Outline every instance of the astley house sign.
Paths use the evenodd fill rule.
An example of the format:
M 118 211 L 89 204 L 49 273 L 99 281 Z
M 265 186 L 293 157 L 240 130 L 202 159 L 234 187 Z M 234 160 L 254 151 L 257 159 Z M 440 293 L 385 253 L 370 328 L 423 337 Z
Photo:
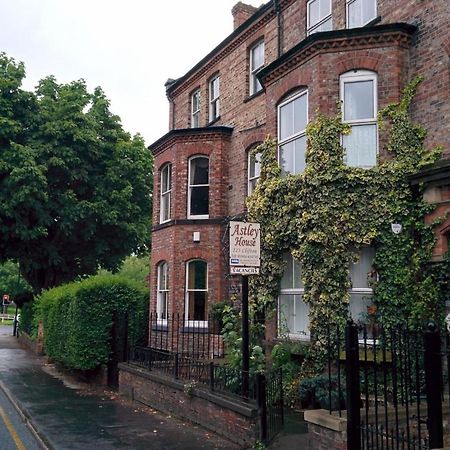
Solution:
M 230 223 L 229 241 L 230 243 L 230 273 L 244 275 L 259 274 L 260 260 L 260 223 L 251 223 L 232 221 Z

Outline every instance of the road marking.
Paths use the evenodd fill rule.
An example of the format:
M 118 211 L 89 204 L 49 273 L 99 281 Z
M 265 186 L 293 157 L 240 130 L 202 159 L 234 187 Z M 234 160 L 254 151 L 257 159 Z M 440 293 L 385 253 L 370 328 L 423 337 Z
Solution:
M 2 418 L 18 450 L 26 450 L 26 449 L 23 443 L 13 425 L 6 414 L 2 407 L 0 405 L 0 415 Z

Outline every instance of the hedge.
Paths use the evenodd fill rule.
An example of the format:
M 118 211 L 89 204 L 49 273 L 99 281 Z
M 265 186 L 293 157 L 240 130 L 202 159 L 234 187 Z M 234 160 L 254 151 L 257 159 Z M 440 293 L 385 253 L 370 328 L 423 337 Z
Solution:
M 85 280 L 60 286 L 44 292 L 36 299 L 34 322 L 42 321 L 44 328 L 44 346 L 46 354 L 54 360 L 62 363 L 69 368 L 84 370 L 94 369 L 102 364 L 107 363 L 111 355 L 111 335 L 114 313 L 129 313 L 129 339 L 133 342 L 140 340 L 145 333 L 146 328 L 148 305 L 148 290 L 137 283 L 116 275 L 107 274 L 94 276 Z

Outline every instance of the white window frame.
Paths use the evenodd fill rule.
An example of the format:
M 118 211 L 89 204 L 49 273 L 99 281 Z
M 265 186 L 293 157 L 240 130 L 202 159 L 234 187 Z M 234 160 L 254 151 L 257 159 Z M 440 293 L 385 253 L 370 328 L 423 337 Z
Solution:
M 157 266 L 157 299 L 156 306 L 157 320 L 157 324 L 161 324 L 166 325 L 168 318 L 169 292 L 169 269 L 167 261 L 161 261 Z M 164 285 L 161 284 L 162 278 L 164 281 Z
M 249 55 L 250 53 L 250 85 L 249 94 L 254 95 L 262 90 L 262 86 L 257 77 L 256 74 L 264 64 L 265 56 L 265 47 L 264 40 L 261 40 L 250 48 Z M 254 52 L 262 46 L 262 54 L 263 56 L 261 64 L 255 67 L 254 58 Z
M 193 259 L 186 262 L 185 268 L 186 272 L 185 283 L 185 327 L 192 327 L 196 329 L 208 328 L 208 320 L 189 320 L 189 292 L 205 292 L 205 314 L 207 317 L 208 295 L 208 287 L 209 269 L 208 264 L 205 260 L 201 259 Z M 198 261 L 200 261 L 206 264 L 206 272 L 205 289 L 189 289 L 189 265 Z
M 220 74 L 216 74 L 209 82 L 209 122 L 213 121 L 220 117 Z
M 305 291 L 304 287 L 298 288 L 280 288 L 278 299 L 278 333 L 280 330 L 280 324 L 282 324 L 285 319 L 282 315 L 281 295 L 292 296 L 298 296 L 303 298 Z M 310 341 L 310 334 L 309 329 L 308 331 L 298 332 L 288 332 L 288 337 L 293 339 L 306 341 Z M 292 270 L 294 271 L 294 266 L 295 262 L 300 265 L 299 261 L 295 260 L 291 254 L 286 255 L 292 259 Z M 294 308 L 294 312 L 293 316 L 296 316 L 297 303 L 294 298 L 293 303 Z M 294 272 L 292 278 L 294 281 Z M 309 323 L 309 316 L 308 318 L 308 325 Z
M 309 0 L 307 3 L 307 35 L 310 35 L 316 32 L 326 31 L 321 29 L 325 23 L 326 24 L 330 19 L 331 23 L 330 28 L 332 29 L 333 25 L 332 24 L 332 0 Z M 328 2 L 329 6 L 329 14 L 325 16 L 320 18 L 316 23 L 312 24 L 310 20 L 311 16 L 310 11 L 310 5 L 316 1 L 320 2 Z M 320 11 L 320 6 L 319 9 Z
M 200 126 L 200 118 L 201 100 L 201 96 L 200 89 L 197 89 L 192 93 L 191 98 L 191 128 L 196 128 Z M 197 105 L 197 108 L 195 108 L 195 105 Z
M 377 74 L 374 72 L 366 70 L 353 70 L 340 75 L 340 95 L 343 121 L 353 127 L 367 125 L 371 125 L 376 127 L 375 158 L 375 162 L 373 165 L 355 166 L 353 167 L 359 167 L 370 168 L 375 166 L 378 155 L 379 149 L 378 123 L 377 119 L 378 109 L 378 91 Z M 346 120 L 345 115 L 345 84 L 355 82 L 363 82 L 366 81 L 373 81 L 373 117 L 361 119 Z M 344 156 L 344 162 L 346 162 L 346 156 Z M 343 137 L 341 140 L 343 144 Z
M 160 175 L 160 223 L 164 223 L 171 220 L 171 204 L 172 182 L 172 164 L 168 163 L 161 168 Z M 165 217 L 164 212 L 167 210 L 163 207 L 167 202 L 167 207 L 168 215 L 169 216 Z M 168 184 L 166 179 L 168 178 Z
M 308 89 L 304 89 L 289 97 L 278 105 L 277 109 L 278 127 L 278 161 L 281 166 L 281 148 L 282 146 L 295 141 L 301 138 L 306 137 L 306 127 L 302 130 L 289 136 L 282 140 L 280 136 L 281 136 L 281 109 L 285 106 L 291 102 L 293 102 L 302 96 L 306 96 L 306 126 L 309 121 L 309 98 Z M 285 171 L 282 166 L 282 171 L 285 173 L 294 173 Z M 295 165 L 295 152 L 294 154 L 294 167 Z M 305 155 L 306 153 L 306 144 L 305 146 Z
M 254 153 L 251 151 L 248 152 L 248 177 L 247 192 L 249 196 L 253 191 L 260 176 L 261 164 L 261 153 L 252 154 Z M 251 168 L 254 167 L 254 176 L 251 175 Z M 255 167 L 259 167 L 258 171 Z
M 209 219 L 209 213 L 210 181 L 209 168 L 208 171 L 208 184 L 199 184 L 197 185 L 191 184 L 191 171 L 192 161 L 202 158 L 208 160 L 208 169 L 209 167 L 209 157 L 205 155 L 196 155 L 188 159 L 188 193 L 187 216 L 188 219 Z M 208 214 L 204 214 L 200 215 L 191 214 L 191 204 L 192 190 L 201 187 L 208 187 Z
M 373 5 L 375 6 L 375 12 L 374 16 L 367 20 L 368 21 L 363 22 L 363 10 L 364 6 L 363 0 L 347 0 L 346 3 L 346 25 L 348 29 L 353 28 L 363 27 L 375 19 L 376 19 L 378 9 L 377 0 L 371 0 Z M 350 17 L 349 13 L 349 9 L 352 4 L 354 4 L 355 3 L 359 3 L 360 7 L 360 21 L 356 26 L 354 25 L 351 26 L 349 22 Z
M 349 306 L 350 310 L 349 313 L 356 324 L 362 318 L 358 317 L 354 317 L 351 313 L 352 295 L 363 295 L 369 300 L 368 304 L 372 304 L 373 290 L 370 286 L 366 287 L 353 287 L 353 281 L 351 278 L 352 271 L 349 268 L 349 275 L 352 285 L 348 292 L 350 296 L 350 301 Z M 371 267 L 373 263 L 374 253 L 374 249 L 371 247 L 365 247 L 360 250 L 358 257 L 358 261 L 352 264 L 356 265 L 361 264 L 362 259 L 364 256 L 365 251 L 371 252 Z M 368 337 L 366 342 L 373 342 L 372 338 Z M 369 280 L 369 276 L 370 272 L 367 272 L 367 280 Z M 360 342 L 363 342 L 362 335 L 360 335 Z

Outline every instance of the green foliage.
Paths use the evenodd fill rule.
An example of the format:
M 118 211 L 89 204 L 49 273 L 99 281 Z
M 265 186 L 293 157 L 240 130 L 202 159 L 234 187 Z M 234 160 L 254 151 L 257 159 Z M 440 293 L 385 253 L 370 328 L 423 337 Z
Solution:
M 241 321 L 241 313 L 230 305 L 225 304 L 222 309 L 222 334 L 227 351 L 228 360 L 230 367 L 240 369 L 242 364 L 242 344 Z M 251 320 L 249 332 L 250 338 L 250 372 L 262 371 L 265 366 L 265 359 L 262 347 L 259 343 L 261 334 L 261 325 Z
M 0 53 L 0 203 L 0 261 L 14 260 L 19 262 L 21 272 L 36 293 L 84 275 L 96 273 L 99 266 L 116 271 L 125 257 L 132 253 L 139 253 L 147 249 L 151 212 L 152 162 L 151 156 L 139 134 L 132 138 L 123 130 L 119 117 L 110 113 L 108 100 L 100 87 L 89 93 L 83 80 L 60 85 L 53 77 L 44 78 L 33 93 L 24 91 L 20 87 L 25 74 L 23 65 Z
M 424 149 L 423 142 L 426 133 L 422 127 L 412 124 L 408 116 L 408 108 L 421 79 L 415 79 L 405 90 L 401 103 L 391 105 L 380 112 L 380 122 L 388 121 L 389 139 L 387 149 L 392 156 L 381 161 L 371 170 L 344 165 L 344 150 L 341 144 L 341 135 L 351 132 L 348 125 L 342 123 L 341 116 L 326 117 L 318 112 L 316 120 L 307 126 L 308 145 L 306 156 L 306 169 L 302 174 L 281 176 L 276 157 L 277 151 L 276 142 L 269 138 L 254 151 L 261 153 L 262 168 L 260 180 L 248 200 L 249 220 L 262 223 L 261 245 L 262 257 L 261 276 L 252 278 L 251 288 L 253 309 L 260 310 L 275 309 L 280 280 L 283 273 L 283 253 L 289 252 L 302 263 L 302 279 L 305 286 L 304 300 L 310 307 L 311 353 L 303 367 L 304 374 L 317 374 L 321 372 L 326 355 L 327 326 L 343 325 L 348 316 L 350 278 L 349 268 L 363 246 L 372 245 L 376 250 L 374 268 L 380 277 L 373 284 L 375 301 L 382 321 L 387 327 L 393 327 L 406 319 L 412 327 L 418 327 L 423 319 L 440 318 L 442 299 L 435 285 L 435 274 L 429 270 L 429 262 L 434 242 L 432 227 L 423 222 L 424 215 L 432 209 L 423 202 L 420 194 L 414 195 L 408 183 L 408 177 L 439 157 L 439 148 L 429 152 Z M 390 223 L 402 223 L 403 231 L 398 236 L 392 233 Z
M 137 342 L 146 328 L 148 305 L 148 291 L 139 284 L 119 276 L 106 274 L 95 276 L 85 280 L 60 286 L 43 292 L 37 299 L 35 303 L 35 323 L 42 321 L 44 326 L 44 344 L 46 353 L 53 359 L 71 368 L 84 370 L 93 369 L 100 365 L 108 362 L 111 352 L 110 336 L 114 312 L 123 313 L 127 311 L 130 317 L 129 335 L 131 342 Z
M 130 280 L 135 281 L 143 285 L 148 287 L 149 283 L 148 279 L 150 271 L 150 260 L 148 255 L 141 256 L 131 255 L 126 258 L 116 273 L 124 278 Z M 103 269 L 98 272 L 98 274 L 103 274 L 112 273 L 108 271 Z
M 338 378 L 335 374 L 330 377 L 327 375 L 321 375 L 319 376 L 303 379 L 299 384 L 299 396 L 303 406 L 315 409 L 318 408 L 336 410 L 340 407 L 344 407 L 344 405 L 346 394 L 344 389 L 339 393 L 338 384 Z M 341 379 L 340 382 L 341 386 L 345 386 L 345 380 Z
M 20 318 L 19 325 L 20 331 L 23 331 L 30 335 L 33 338 L 35 338 L 37 334 L 37 330 L 33 326 L 33 302 L 24 303 L 20 309 Z
M 19 274 L 19 269 L 18 264 L 12 261 L 8 261 L 0 265 L 0 294 L 9 294 L 11 299 L 18 304 L 22 304 L 24 299 L 30 299 L 32 296 L 32 291 L 31 287 Z

